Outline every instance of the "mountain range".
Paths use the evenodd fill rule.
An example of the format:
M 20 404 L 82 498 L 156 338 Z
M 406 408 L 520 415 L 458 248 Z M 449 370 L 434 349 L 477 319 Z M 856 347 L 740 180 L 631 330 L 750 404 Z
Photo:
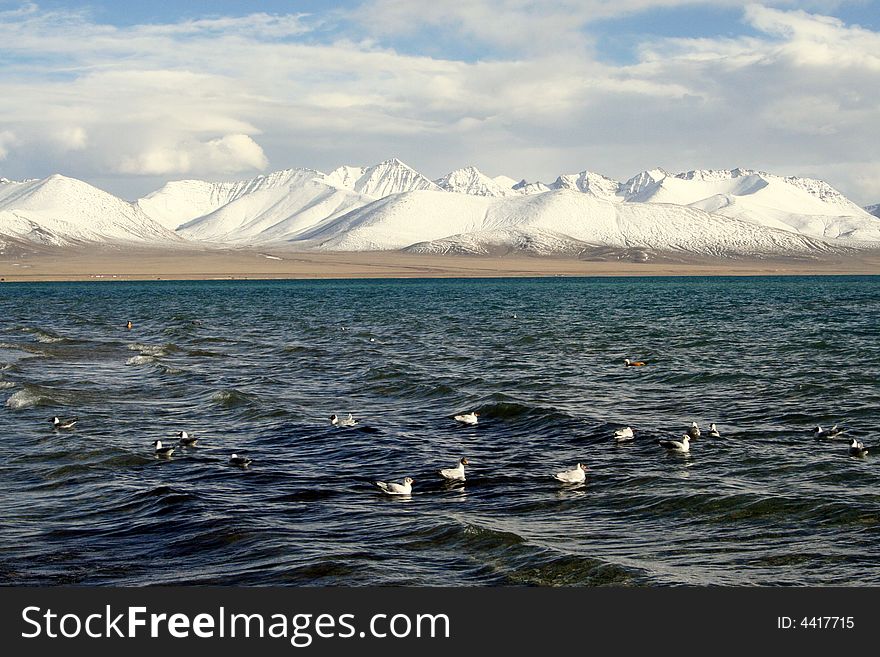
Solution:
M 204 244 L 279 246 L 315 250 L 405 250 L 418 253 L 490 254 L 511 252 L 578 255 L 605 248 L 643 260 L 652 252 L 729 256 L 812 255 L 847 249 L 880 248 L 880 206 L 861 208 L 823 181 L 746 169 L 698 170 L 675 174 L 659 169 L 646 170 L 623 182 L 589 171 L 561 175 L 549 183 L 488 176 L 474 167 L 459 168 L 433 181 L 395 158 L 368 167 L 342 166 L 328 173 L 306 168 L 288 169 L 238 182 L 174 181 L 131 203 L 81 181 L 59 175 L 19 183 L 0 178 L 0 247 L 4 238 L 56 246 L 95 243 L 185 246 Z

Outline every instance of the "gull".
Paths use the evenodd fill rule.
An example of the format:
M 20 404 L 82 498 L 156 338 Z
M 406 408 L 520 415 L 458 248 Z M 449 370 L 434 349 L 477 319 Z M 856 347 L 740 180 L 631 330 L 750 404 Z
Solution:
M 439 470 L 439 475 L 446 480 L 450 480 L 465 481 L 465 466 L 469 464 L 468 459 L 464 457 L 460 459 L 458 466 L 453 468 L 443 469 Z
M 233 453 L 229 459 L 229 463 L 241 467 L 248 467 L 253 461 L 249 457 L 240 456 L 235 453 Z
M 161 457 L 170 457 L 175 450 L 175 446 L 164 446 L 160 440 L 153 441 L 154 451 L 155 455 Z
M 580 483 L 585 481 L 586 477 L 587 466 L 579 462 L 573 470 L 559 472 L 553 475 L 555 479 L 563 483 Z
M 79 419 L 77 417 L 67 418 L 59 418 L 57 415 L 50 419 L 55 429 L 72 429 Z
M 350 412 L 346 419 L 341 419 L 334 414 L 330 416 L 330 420 L 332 425 L 337 426 L 355 426 L 358 422 L 356 419 L 355 420 Z
M 614 434 L 615 438 L 618 442 L 633 440 L 634 436 L 633 429 L 628 426 L 627 427 L 616 430 Z
M 179 444 L 182 446 L 196 446 L 198 439 L 197 437 L 192 437 L 185 431 L 181 431 L 177 433 L 179 440 Z
M 394 483 L 395 482 L 388 483 L 380 481 L 376 481 L 375 484 L 380 490 L 389 495 L 411 495 L 412 491 L 412 485 L 415 481 L 410 477 L 406 477 L 402 484 Z
M 709 433 L 707 434 L 711 437 L 716 438 L 720 438 L 720 434 L 717 428 L 715 423 L 711 423 L 709 429 Z
M 864 446 L 863 442 L 856 440 L 858 439 L 853 438 L 852 442 L 849 449 L 850 454 L 854 456 L 864 456 L 868 454 L 868 448 Z
M 813 431 L 816 437 L 820 439 L 827 438 L 832 438 L 844 432 L 844 430 L 839 428 L 835 425 L 830 429 L 824 429 L 820 426 L 817 426 Z
M 474 412 L 469 412 L 471 413 L 467 413 L 454 416 L 455 420 L 461 423 L 468 424 L 474 424 L 474 425 L 478 423 L 478 413 Z
M 698 439 L 701 435 L 701 431 L 698 426 L 696 422 L 692 422 L 692 426 L 687 429 L 687 434 L 690 439 Z
M 658 444 L 663 447 L 671 451 L 689 452 L 689 445 L 690 437 L 686 434 L 684 434 L 680 441 L 676 440 L 660 440 Z
M 630 361 L 628 358 L 624 360 L 625 366 L 632 367 L 641 367 L 646 365 L 646 363 L 642 361 Z

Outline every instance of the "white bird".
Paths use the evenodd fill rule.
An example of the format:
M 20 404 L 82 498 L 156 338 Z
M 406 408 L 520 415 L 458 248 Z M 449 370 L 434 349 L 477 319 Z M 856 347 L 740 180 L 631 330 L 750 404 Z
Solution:
M 454 416 L 455 420 L 461 423 L 468 424 L 478 424 L 478 413 L 474 412 L 469 412 L 471 413 L 467 413 Z
M 450 480 L 465 481 L 465 466 L 469 464 L 468 459 L 464 457 L 460 459 L 459 463 L 456 467 L 439 470 L 439 475 L 446 480 Z
M 830 429 L 824 429 L 820 426 L 817 426 L 813 431 L 817 439 L 818 438 L 832 438 L 844 432 L 844 430 L 839 428 L 836 424 Z
M 406 477 L 401 485 L 393 482 L 389 483 L 378 481 L 374 482 L 376 486 L 385 493 L 389 495 L 411 495 L 412 491 L 412 485 L 415 481 L 410 477 Z
M 196 446 L 198 439 L 199 438 L 190 436 L 186 431 L 181 431 L 177 433 L 179 440 L 179 444 L 182 446 Z
M 715 438 L 720 438 L 720 434 L 717 428 L 715 423 L 711 423 L 709 429 L 709 436 Z
M 864 456 L 868 454 L 868 449 L 862 442 L 857 440 L 858 439 L 853 438 L 852 442 L 849 449 L 850 454 L 854 456 Z
M 620 442 L 631 440 L 634 438 L 634 433 L 631 427 L 627 426 L 627 427 L 616 430 L 614 435 L 616 440 Z
M 155 456 L 166 457 L 170 457 L 173 453 L 175 451 L 175 447 L 171 446 L 164 446 L 160 440 L 155 440 L 153 444 L 155 451 Z
M 79 419 L 77 417 L 69 418 L 59 418 L 58 416 L 54 416 L 50 421 L 51 421 L 55 429 L 72 429 Z
M 586 477 L 587 466 L 580 463 L 572 470 L 559 472 L 553 475 L 554 478 L 559 481 L 565 483 L 580 483 L 585 481 Z
M 237 455 L 236 453 L 233 453 L 230 458 L 229 461 L 230 464 L 242 467 L 247 467 L 253 462 L 250 458 Z
M 680 441 L 674 440 L 660 440 L 658 444 L 667 449 L 672 451 L 689 452 L 689 445 L 690 437 L 686 434 L 684 434 Z
M 696 422 L 692 422 L 692 426 L 687 429 L 687 434 L 691 440 L 696 439 L 701 436 L 701 431 L 698 426 Z
M 354 419 L 351 413 L 349 413 L 348 417 L 343 419 L 339 418 L 334 414 L 330 416 L 330 420 L 332 425 L 337 426 L 354 426 L 359 422 L 355 419 Z

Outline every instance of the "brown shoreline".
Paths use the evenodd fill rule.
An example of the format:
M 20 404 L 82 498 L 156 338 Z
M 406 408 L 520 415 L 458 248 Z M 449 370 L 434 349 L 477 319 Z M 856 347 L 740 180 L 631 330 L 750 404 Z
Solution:
M 790 259 L 758 260 L 691 258 L 686 260 L 660 256 L 648 262 L 611 259 L 601 260 L 582 260 L 571 257 L 540 257 L 515 254 L 497 256 L 425 255 L 400 252 L 310 252 L 246 249 L 155 249 L 127 250 L 106 248 L 32 251 L 0 256 L 0 277 L 6 282 L 33 281 L 270 279 L 512 277 L 584 276 L 712 276 L 880 274 L 880 249 L 818 259 Z

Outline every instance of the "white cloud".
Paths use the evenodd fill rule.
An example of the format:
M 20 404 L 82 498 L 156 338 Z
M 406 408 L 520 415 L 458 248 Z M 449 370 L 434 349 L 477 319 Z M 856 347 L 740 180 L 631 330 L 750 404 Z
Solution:
M 158 176 L 197 173 L 231 174 L 254 170 L 260 170 L 266 167 L 268 163 L 262 148 L 247 135 L 233 134 L 203 142 L 186 141 L 151 147 L 135 156 L 124 158 L 119 165 L 119 172 L 141 175 Z
M 85 149 L 88 144 L 88 135 L 85 129 L 80 126 L 60 126 L 56 131 L 54 136 L 56 141 L 63 151 L 80 151 Z
M 4 160 L 10 155 L 10 147 L 17 145 L 20 141 L 16 134 L 8 130 L 0 130 L 0 160 Z
M 523 0 L 486 0 L 464 3 L 419 3 L 378 0 L 365 3 L 332 32 L 312 31 L 320 17 L 254 15 L 122 28 L 96 24 L 85 14 L 28 8 L 0 14 L 0 112 L 4 129 L 29 148 L 12 151 L 0 136 L 0 155 L 38 175 L 61 169 L 82 177 L 113 175 L 222 177 L 269 167 L 306 166 L 328 169 L 342 163 L 364 164 L 396 154 L 432 177 L 469 162 L 491 173 L 533 178 L 589 168 L 621 178 L 657 165 L 672 168 L 749 166 L 793 174 L 828 171 L 833 183 L 866 201 L 880 200 L 880 187 L 859 177 L 860 166 L 877 161 L 876 126 L 880 120 L 880 34 L 800 10 L 765 7 L 732 0 L 755 33 L 747 37 L 645 40 L 634 64 L 613 65 L 594 58 L 591 26 L 597 18 L 632 14 L 651 7 L 696 4 L 700 0 L 563 0 L 541 5 Z M 474 62 L 398 52 L 387 45 L 404 35 L 417 42 L 433 29 L 444 39 L 481 42 L 488 55 Z

